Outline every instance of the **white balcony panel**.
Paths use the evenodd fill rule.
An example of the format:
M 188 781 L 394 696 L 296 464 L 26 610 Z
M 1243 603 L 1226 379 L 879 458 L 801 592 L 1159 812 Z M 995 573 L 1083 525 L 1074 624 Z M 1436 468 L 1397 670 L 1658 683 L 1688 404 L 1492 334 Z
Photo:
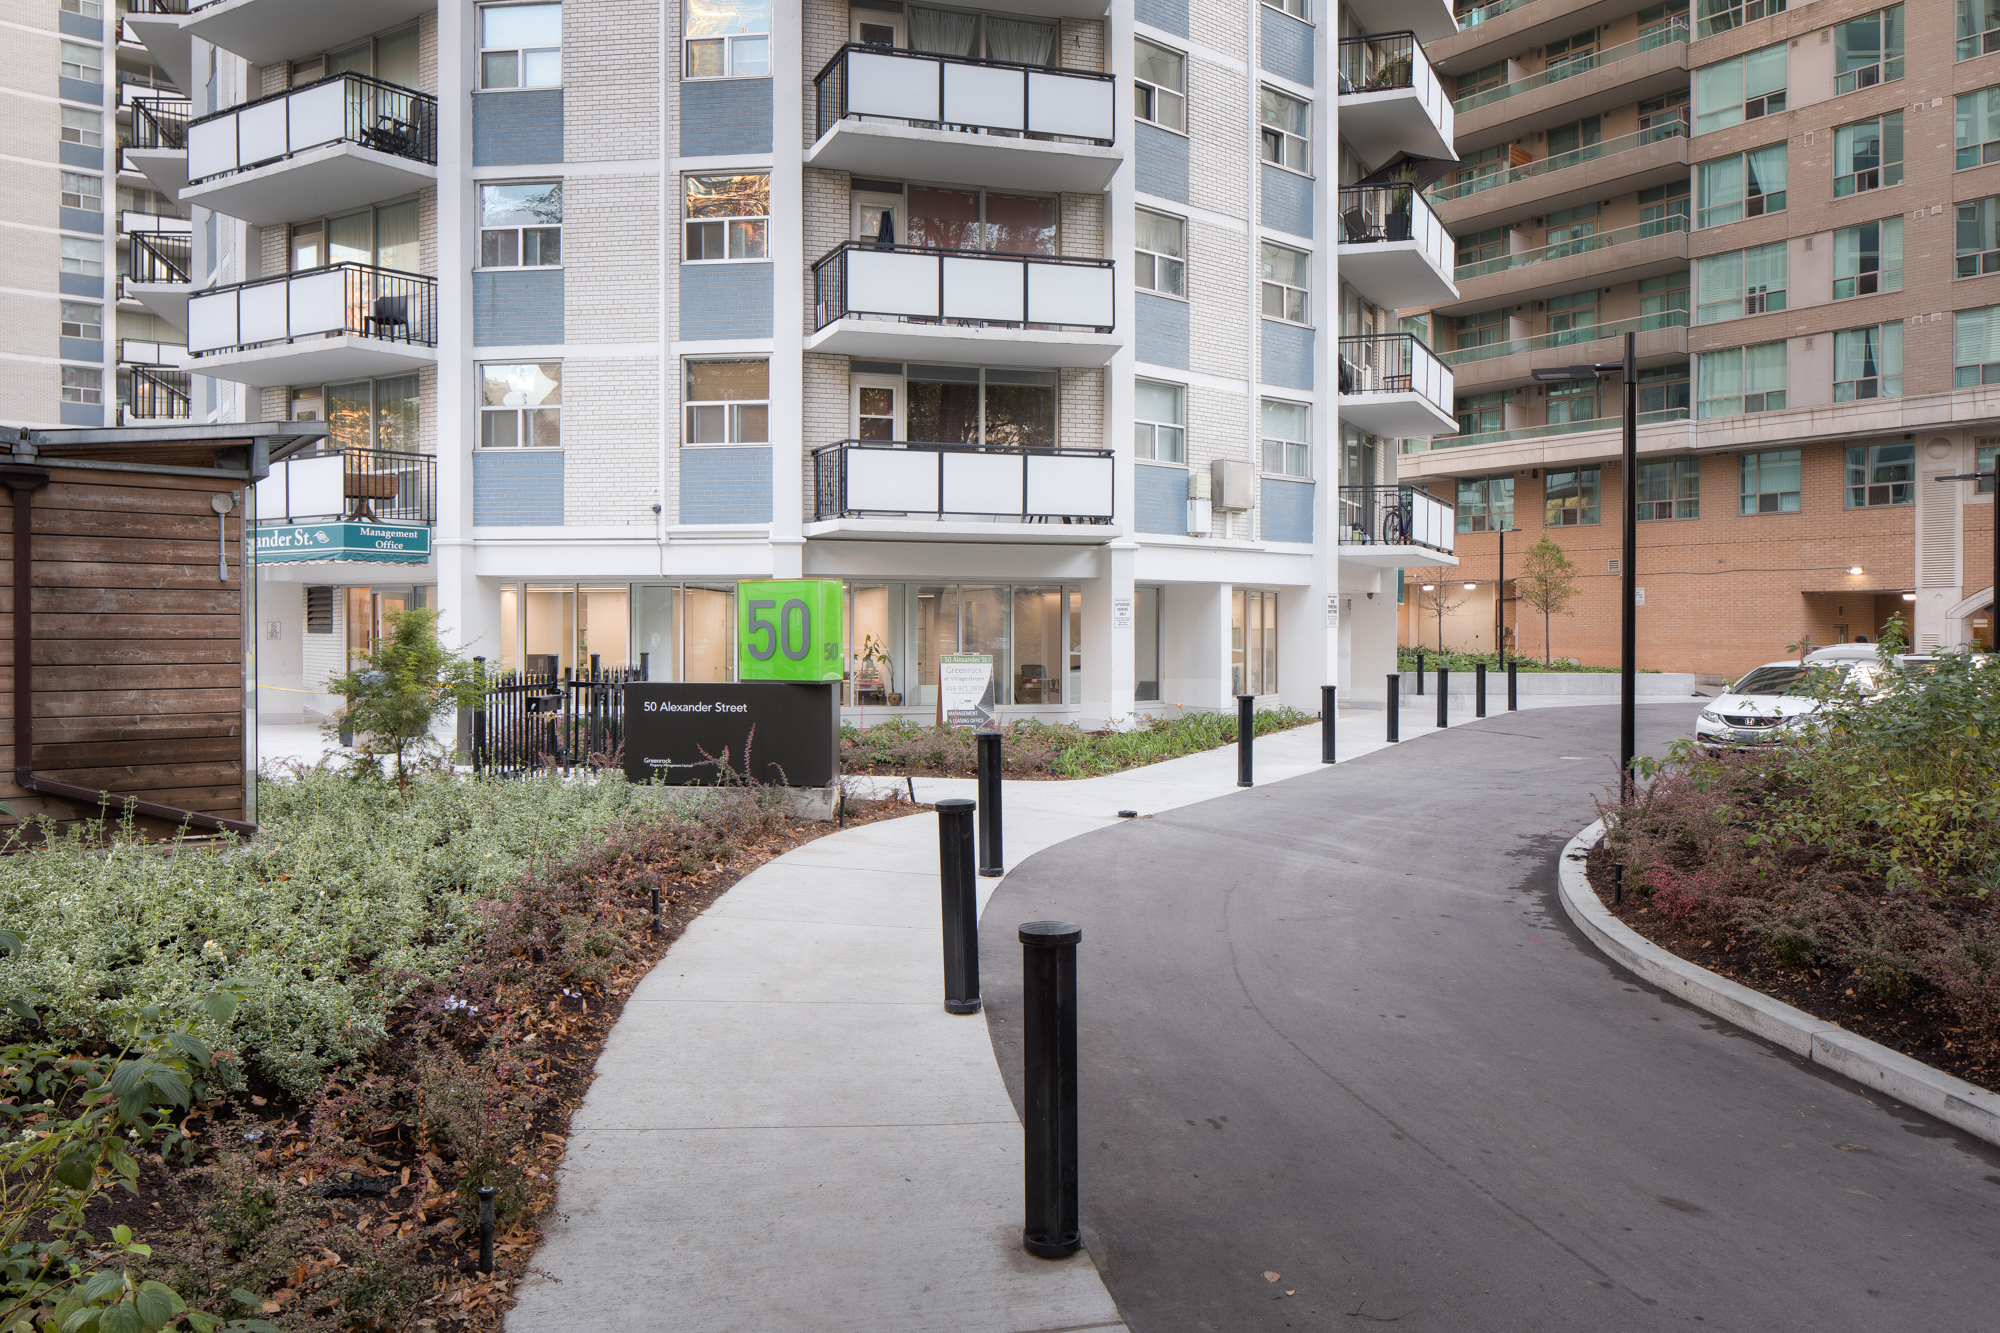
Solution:
M 1032 323 L 1108 327 L 1115 323 L 1114 270 L 1080 265 L 1028 264 L 1028 318 Z
M 339 140 L 347 135 L 348 82 L 344 80 L 307 88 L 293 94 L 284 101 L 288 109 L 287 150 L 295 152 L 301 149 Z
M 849 253 L 847 261 L 847 306 L 866 313 L 919 317 L 939 316 L 939 256 L 858 249 Z
M 1456 517 L 1454 508 L 1425 493 L 1413 492 L 1411 496 L 1412 503 L 1410 540 L 1418 544 L 1451 553 L 1455 548 Z
M 1122 148 L 914 127 L 895 121 L 849 119 L 838 120 L 813 147 L 806 160 L 813 167 L 881 178 L 946 180 L 997 189 L 1089 193 L 1102 192 L 1123 159 Z M 1039 119 L 1041 102 L 1031 97 L 1030 116 Z M 1084 87 L 1109 89 L 1111 85 L 1076 81 Z M 1108 136 L 1108 129 L 1094 132 Z
M 1113 458 L 1102 458 L 1029 455 L 1027 459 L 1027 512 L 1034 516 L 1053 515 L 1109 519 L 1113 514 Z
M 1025 80 L 1021 70 L 942 62 L 944 68 L 944 122 L 1018 131 L 1026 128 L 1024 101 Z
M 1026 320 L 1021 262 L 944 257 L 943 266 L 944 317 L 1018 323 Z M 876 308 L 864 288 L 859 301 L 851 291 L 849 302 L 865 309 Z
M 1028 75 L 1028 128 L 1030 132 L 1115 140 L 1114 85 L 1107 81 L 1075 78 L 1035 71 Z
M 348 285 L 345 272 L 335 271 L 309 274 L 285 284 L 272 284 L 265 290 L 282 291 L 289 289 L 291 333 L 296 336 L 339 331 L 359 323 L 366 311 L 349 311 L 346 300 Z M 245 337 L 245 343 L 259 340 Z M 246 299 L 249 294 L 254 289 L 245 289 Z M 249 320 L 246 312 L 246 333 Z
M 253 344 L 269 342 L 287 338 L 293 332 L 319 332 L 330 326 L 323 325 L 309 329 L 303 324 L 294 324 L 287 291 L 301 287 L 304 283 L 273 283 L 239 289 L 240 344 Z
M 169 217 L 127 210 L 120 214 L 119 228 L 122 233 L 153 232 L 191 234 L 191 222 L 185 218 Z
M 939 463 L 936 453 L 885 449 L 854 449 L 846 452 L 846 505 L 851 510 L 888 513 L 935 512 L 939 509 Z
M 322 51 L 333 50 L 436 9 L 436 0 L 225 0 L 188 17 L 182 30 L 245 58 L 251 65 L 268 66 Z
M 336 214 L 408 194 L 436 182 L 436 169 L 430 165 L 344 141 L 307 149 L 290 157 L 184 189 L 180 199 L 259 226 L 275 227 L 294 219 Z
M 282 98 L 255 104 L 217 123 L 226 124 L 235 121 L 237 140 L 237 165 L 246 166 L 264 163 L 286 156 L 292 149 L 292 138 L 288 131 L 288 107 L 293 98 Z M 191 178 L 198 179 L 208 173 L 196 173 L 191 167 Z
M 343 460 L 338 454 L 280 462 L 273 466 L 270 475 L 256 485 L 257 514 L 262 521 L 291 521 L 308 518 L 339 516 L 345 512 Z
M 960 514 L 999 513 L 1020 513 L 1023 490 L 1023 456 L 1016 454 L 999 454 L 943 452 L 943 508 L 945 512 Z
M 198 353 L 239 345 L 244 341 L 238 335 L 236 294 L 232 288 L 224 292 L 191 296 L 187 304 L 187 320 L 188 346 L 191 352 Z
M 848 58 L 848 107 L 852 114 L 932 122 L 942 120 L 939 105 L 939 62 L 855 51 Z
M 189 124 L 188 130 L 188 174 L 192 180 L 232 170 L 239 165 L 236 117 L 221 117 Z

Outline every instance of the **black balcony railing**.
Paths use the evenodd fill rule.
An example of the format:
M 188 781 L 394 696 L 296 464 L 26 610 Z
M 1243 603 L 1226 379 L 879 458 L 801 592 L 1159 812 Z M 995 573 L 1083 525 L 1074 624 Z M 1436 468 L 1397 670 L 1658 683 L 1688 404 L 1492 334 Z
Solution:
M 845 243 L 814 264 L 815 329 L 851 317 L 949 325 L 1089 330 L 1108 334 L 1116 326 L 1112 260 L 887 244 L 869 241 Z
M 1103 449 L 1048 448 L 848 439 L 813 450 L 815 520 L 892 515 L 939 519 L 971 515 L 1022 522 L 1105 524 L 1113 518 L 1114 453 Z
M 134 14 L 184 15 L 190 12 L 189 0 L 126 0 L 127 12 Z
M 1455 509 L 1422 489 L 1407 485 L 1351 485 L 1339 487 L 1338 541 L 1343 545 L 1417 546 L 1445 553 L 1454 551 Z
M 193 104 L 187 99 L 162 97 L 158 98 L 136 98 L 129 103 L 132 114 L 132 137 L 131 148 L 185 150 L 187 146 L 187 129 Z
M 1046 139 L 1079 140 L 1109 147 L 1115 140 L 1114 75 L 1102 72 L 942 54 L 852 42 L 837 52 L 815 78 L 816 138 L 849 116 L 888 119 L 922 127 Z M 1080 85 L 1089 85 L 1094 95 L 1080 98 L 1073 91 Z M 857 60 L 870 67 L 858 78 L 853 67 Z
M 262 493 L 260 522 L 275 525 L 340 518 L 352 521 L 435 525 L 437 504 L 437 467 L 434 455 L 355 446 L 328 447 L 295 456 L 273 467 L 271 491 Z M 307 479 L 323 459 L 340 458 L 341 486 L 338 501 L 317 478 Z M 301 475 L 296 479 L 291 467 L 298 463 Z
M 133 232 L 128 235 L 129 263 L 126 279 L 129 283 L 150 284 L 191 284 L 191 233 Z
M 393 156 L 429 164 L 436 164 L 436 99 L 430 95 L 358 73 L 344 72 L 192 120 L 188 125 L 190 183 L 199 184 L 282 160 L 309 149 L 346 141 Z M 281 103 L 282 133 L 260 115 L 256 139 L 246 138 L 241 129 L 246 112 Z M 337 108 L 329 105 L 325 92 L 336 85 L 344 89 Z
M 191 416 L 191 379 L 190 372 L 134 365 L 127 367 L 130 379 L 130 395 L 126 407 L 131 416 L 141 420 L 188 420 Z
M 1421 47 L 1412 31 L 1340 39 L 1338 46 L 1339 94 L 1353 94 L 1414 87 Z
M 353 263 L 341 263 L 195 293 L 189 301 L 190 352 L 196 357 L 234 352 L 310 337 L 350 335 L 435 347 L 437 324 L 436 278 Z M 283 284 L 283 293 L 274 295 L 264 289 Z

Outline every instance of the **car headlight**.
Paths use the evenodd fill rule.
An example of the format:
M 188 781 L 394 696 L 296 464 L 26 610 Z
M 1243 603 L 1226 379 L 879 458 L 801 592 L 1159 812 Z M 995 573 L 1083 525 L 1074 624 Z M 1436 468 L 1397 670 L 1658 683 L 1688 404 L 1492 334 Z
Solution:
M 1723 723 L 1723 718 L 1718 714 L 1709 710 L 1703 710 L 1699 715 L 1701 721 L 1709 722 L 1719 724 Z

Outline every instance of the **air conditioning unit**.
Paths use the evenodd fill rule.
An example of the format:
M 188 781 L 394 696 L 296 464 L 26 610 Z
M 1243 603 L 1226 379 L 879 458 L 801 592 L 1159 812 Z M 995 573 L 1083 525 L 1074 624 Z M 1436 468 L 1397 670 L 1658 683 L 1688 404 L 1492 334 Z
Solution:
M 1210 532 L 1212 519 L 1211 488 L 1210 474 L 1192 469 L 1188 474 L 1187 495 L 1187 516 L 1186 529 L 1189 535 L 1204 536 Z
M 1211 461 L 1209 480 L 1212 506 L 1219 511 L 1242 512 L 1251 508 L 1254 501 L 1255 471 L 1248 461 L 1216 459 Z

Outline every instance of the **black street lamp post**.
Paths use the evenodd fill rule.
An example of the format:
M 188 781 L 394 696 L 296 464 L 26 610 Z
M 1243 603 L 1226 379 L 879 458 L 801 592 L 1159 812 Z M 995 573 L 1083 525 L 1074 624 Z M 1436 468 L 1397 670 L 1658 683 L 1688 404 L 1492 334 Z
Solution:
M 1624 354 L 1621 362 L 1588 364 L 1533 371 L 1534 379 L 1545 382 L 1596 380 L 1602 372 L 1621 371 L 1624 391 L 1622 503 L 1623 531 L 1621 569 L 1622 615 L 1621 619 L 1620 744 L 1621 801 L 1629 802 L 1631 794 L 1631 768 L 1635 750 L 1636 536 L 1636 486 L 1637 420 L 1636 335 L 1628 331 L 1624 336 Z

